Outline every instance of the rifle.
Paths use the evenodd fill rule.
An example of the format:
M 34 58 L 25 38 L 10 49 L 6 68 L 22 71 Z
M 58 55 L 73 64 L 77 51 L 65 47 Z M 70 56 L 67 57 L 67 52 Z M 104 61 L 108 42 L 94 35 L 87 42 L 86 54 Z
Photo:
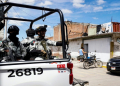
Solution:
M 7 50 L 8 48 L 9 52 L 7 52 L 8 56 L 10 57 L 11 61 L 15 61 L 15 59 L 13 55 L 13 53 L 11 49 L 6 43 L 6 41 L 4 41 L 3 44 L 5 45 L 7 49 L 4 50 Z

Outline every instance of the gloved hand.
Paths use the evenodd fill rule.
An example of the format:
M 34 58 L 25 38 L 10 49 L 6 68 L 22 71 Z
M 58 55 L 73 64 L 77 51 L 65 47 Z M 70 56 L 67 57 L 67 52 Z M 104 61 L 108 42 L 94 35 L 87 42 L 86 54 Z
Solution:
M 42 56 L 46 56 L 47 53 L 43 50 L 41 50 Z
M 5 52 L 9 52 L 9 49 L 5 48 L 4 49 Z
M 24 45 L 24 47 L 26 47 L 30 45 L 30 43 L 26 43 L 22 45 Z
M 58 41 L 57 43 L 56 41 L 56 46 L 62 46 L 62 41 Z M 66 44 L 69 44 L 69 41 L 65 41 Z
M 16 60 L 20 60 L 23 59 L 23 56 L 15 55 Z

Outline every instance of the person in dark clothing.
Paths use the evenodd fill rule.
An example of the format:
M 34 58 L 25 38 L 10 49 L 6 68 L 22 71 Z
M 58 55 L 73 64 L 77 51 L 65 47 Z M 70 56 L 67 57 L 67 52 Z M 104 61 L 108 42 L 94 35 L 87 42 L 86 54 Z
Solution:
M 1 45 L 0 48 L 1 46 L 0 51 L 5 52 L 9 53 L 8 54 L 9 60 L 10 59 L 12 58 L 10 57 L 9 54 L 12 54 L 13 55 L 12 59 L 13 57 L 15 61 L 19 61 L 23 59 L 26 54 L 26 50 L 19 40 L 19 39 L 20 38 L 16 37 L 19 33 L 19 28 L 15 25 L 13 25 L 9 27 L 8 30 L 9 35 L 7 39 L 6 39 L 1 42 L 3 44 L 0 44 Z

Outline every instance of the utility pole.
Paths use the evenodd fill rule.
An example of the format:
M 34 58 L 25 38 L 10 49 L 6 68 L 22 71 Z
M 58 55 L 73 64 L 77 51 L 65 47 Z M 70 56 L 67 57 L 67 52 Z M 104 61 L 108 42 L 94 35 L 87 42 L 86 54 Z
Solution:
M 111 18 L 111 24 L 112 22 L 112 16 Z
M 5 40 L 7 37 L 7 18 L 5 21 L 5 36 L 4 34 L 5 38 L 4 36 Z M 9 0 L 5 0 L 5 2 L 3 3 L 5 3 Z M 7 13 L 6 12 L 5 17 L 7 17 Z M 7 8 L 7 7 L 8 6 L 4 7 Z

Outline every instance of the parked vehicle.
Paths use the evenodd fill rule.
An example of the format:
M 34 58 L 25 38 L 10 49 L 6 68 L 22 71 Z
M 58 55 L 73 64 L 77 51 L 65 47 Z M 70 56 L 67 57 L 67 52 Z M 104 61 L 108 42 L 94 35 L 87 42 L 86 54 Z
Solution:
M 107 62 L 107 71 L 110 71 L 112 73 L 116 73 L 116 72 L 120 73 L 120 56 L 112 58 Z
M 30 22 L 30 27 L 27 27 L 31 29 L 34 22 L 40 19 L 46 18 L 45 17 L 57 12 L 59 14 L 60 18 L 61 31 L 62 37 L 62 41 L 63 59 L 54 59 L 52 56 L 52 58 L 48 60 L 44 60 L 28 61 L 16 61 L 4 62 L 0 62 L 0 86 L 72 86 L 73 80 L 73 76 L 72 71 L 73 65 L 70 61 L 70 58 L 66 58 L 66 56 L 67 50 L 66 45 L 68 46 L 68 44 L 66 44 L 65 39 L 68 41 L 67 32 L 67 27 L 64 21 L 64 19 L 62 11 L 58 9 L 54 9 L 42 7 L 34 6 L 29 5 L 21 4 L 7 2 L 5 3 L 1 3 L 0 6 L 4 6 L 8 7 L 4 10 L 3 14 L 7 13 L 7 11 L 9 11 L 11 7 L 15 6 L 16 7 L 20 7 L 32 9 L 38 10 L 39 12 L 44 11 L 46 11 L 46 13 L 41 15 L 41 16 L 37 18 L 32 20 L 32 19 L 17 18 L 5 17 L 2 19 L 13 20 L 26 21 Z
M 99 68 L 103 66 L 103 62 L 100 60 L 98 60 L 98 57 L 96 60 L 96 55 L 94 55 L 89 58 L 85 58 L 83 63 L 83 67 L 86 69 L 87 69 L 91 68 L 89 67 L 93 65 L 96 67 L 100 67 Z

